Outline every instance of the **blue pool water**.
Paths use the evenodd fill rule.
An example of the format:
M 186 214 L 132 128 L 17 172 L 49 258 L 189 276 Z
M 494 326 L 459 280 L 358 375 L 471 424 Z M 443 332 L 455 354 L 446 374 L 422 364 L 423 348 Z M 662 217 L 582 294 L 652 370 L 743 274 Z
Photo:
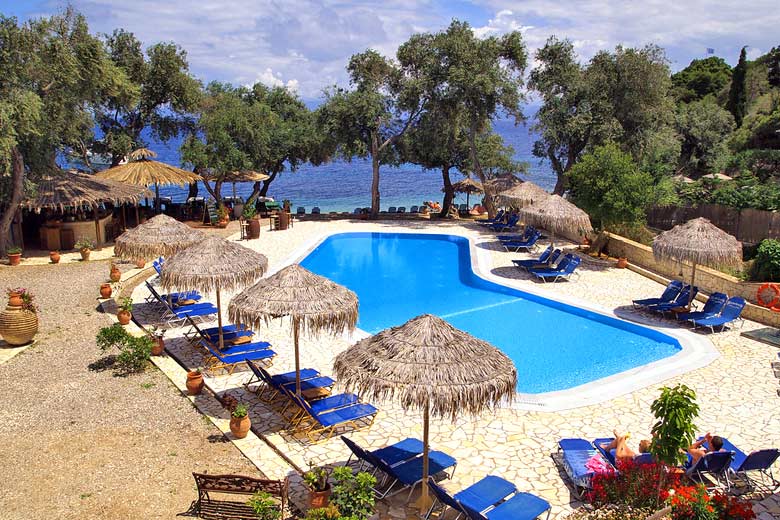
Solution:
M 346 233 L 329 236 L 301 262 L 302 266 L 349 288 L 358 294 L 360 303 L 358 327 L 371 333 L 402 324 L 411 318 L 426 313 L 437 315 L 455 326 L 498 347 L 513 360 L 518 371 L 518 392 L 539 393 L 566 389 L 674 355 L 681 349 L 677 340 L 657 331 L 484 280 L 472 273 L 468 239 L 447 235 L 379 233 Z

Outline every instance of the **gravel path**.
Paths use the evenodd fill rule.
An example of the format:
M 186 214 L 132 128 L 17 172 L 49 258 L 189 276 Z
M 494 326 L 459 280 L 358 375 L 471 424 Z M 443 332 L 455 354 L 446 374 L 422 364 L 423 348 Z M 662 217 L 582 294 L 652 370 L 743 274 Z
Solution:
M 41 325 L 36 344 L 0 367 L 0 519 L 171 518 L 187 510 L 196 496 L 191 472 L 232 473 L 261 476 L 255 467 L 171 385 L 165 376 L 152 366 L 144 373 L 127 377 L 115 377 L 112 372 L 89 368 L 102 357 L 93 340 L 98 329 L 110 323 L 97 309 L 98 286 L 108 277 L 109 263 L 105 261 L 52 266 L 0 267 L 0 287 L 27 286 L 38 298 Z

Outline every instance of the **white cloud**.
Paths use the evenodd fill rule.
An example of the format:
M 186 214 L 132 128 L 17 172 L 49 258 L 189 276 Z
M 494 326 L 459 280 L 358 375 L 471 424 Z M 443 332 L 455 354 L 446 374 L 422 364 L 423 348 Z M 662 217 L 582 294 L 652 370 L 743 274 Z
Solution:
M 290 79 L 286 81 L 283 81 L 281 73 L 274 73 L 271 68 L 267 68 L 262 72 L 257 75 L 253 83 L 260 82 L 270 87 L 285 87 L 289 90 L 295 92 L 299 89 L 299 81 L 296 79 Z
M 534 27 L 522 25 L 514 15 L 513 10 L 505 9 L 498 12 L 494 18 L 490 19 L 487 25 L 480 27 L 476 27 L 472 30 L 477 37 L 482 38 L 514 31 L 518 31 L 525 32 Z

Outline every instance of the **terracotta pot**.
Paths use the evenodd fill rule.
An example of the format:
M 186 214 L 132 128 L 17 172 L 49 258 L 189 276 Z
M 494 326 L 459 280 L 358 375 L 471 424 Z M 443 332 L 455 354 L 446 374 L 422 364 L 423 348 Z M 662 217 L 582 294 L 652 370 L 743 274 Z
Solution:
M 119 281 L 121 278 L 121 271 L 114 265 L 112 265 L 110 271 L 110 280 L 115 283 Z
M 103 283 L 100 287 L 100 292 L 101 298 L 106 299 L 110 298 L 112 294 L 112 288 L 110 284 L 108 283 Z
M 153 337 L 153 345 L 151 351 L 151 355 L 158 356 L 162 355 L 164 351 L 165 345 L 163 337 Z
M 619 257 L 617 262 L 616 265 L 618 268 L 626 268 L 628 264 L 628 261 L 626 257 Z
M 235 438 L 240 439 L 245 438 L 249 431 L 251 426 L 251 422 L 248 415 L 243 417 L 235 417 L 231 415 L 230 422 L 230 429 Z
M 60 262 L 61 256 L 59 252 L 57 251 L 51 251 L 50 254 L 50 259 L 51 263 L 56 264 Z
M 30 342 L 38 331 L 38 321 L 37 314 L 31 311 L 23 309 L 21 305 L 11 305 L 9 300 L 9 304 L 4 311 L 0 312 L 0 336 L 10 345 L 17 346 L 26 344 Z
M 146 263 L 146 261 L 144 260 L 137 260 L 135 264 L 136 268 L 141 269 L 142 269 L 145 267 Z
M 24 303 L 21 293 L 17 292 L 11 292 L 9 295 L 9 300 L 8 305 L 15 307 L 21 307 Z
M 117 314 L 118 322 L 119 320 L 120 325 L 127 325 L 129 324 L 132 317 L 132 314 L 128 311 L 124 310 L 120 310 Z
M 204 382 L 202 373 L 192 371 L 194 372 L 188 372 L 187 377 L 186 384 L 188 395 L 196 395 L 200 394 L 204 386 Z
M 221 228 L 225 228 L 228 226 L 229 222 L 229 218 L 225 218 L 227 219 L 221 219 L 217 221 L 217 227 Z
M 278 229 L 281 230 L 285 230 L 288 228 L 289 222 L 289 214 L 283 211 L 279 213 Z
M 88 261 L 90 257 L 91 250 L 89 249 L 81 249 L 80 252 L 82 260 L 83 261 Z
M 591 245 L 591 241 L 588 237 L 584 237 L 582 241 L 582 245 L 587 246 Z
M 249 220 L 249 239 L 258 239 L 260 235 L 261 227 L 259 219 L 255 218 Z
M 309 499 L 311 508 L 322 508 L 327 506 L 329 502 L 329 498 L 331 494 L 330 483 L 324 491 L 318 491 L 310 490 L 310 494 Z
M 18 266 L 20 263 L 21 257 L 21 253 L 17 253 L 13 254 L 12 253 L 8 253 L 9 265 L 12 266 Z

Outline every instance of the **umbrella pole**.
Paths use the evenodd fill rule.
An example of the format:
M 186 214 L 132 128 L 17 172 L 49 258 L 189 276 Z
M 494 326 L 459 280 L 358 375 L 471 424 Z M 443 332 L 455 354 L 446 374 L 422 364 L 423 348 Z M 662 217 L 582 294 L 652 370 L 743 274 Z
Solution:
M 428 478 L 429 476 L 429 402 L 427 399 L 424 410 L 423 435 L 423 442 L 424 446 L 423 453 L 423 479 L 421 484 L 422 488 L 420 497 L 416 504 L 422 514 L 424 515 L 430 507 L 432 502 L 429 496 Z
M 696 268 L 696 262 L 694 262 L 693 265 L 692 269 L 691 282 L 691 288 L 689 294 L 688 305 L 689 310 L 691 307 L 693 296 L 693 287 L 695 282 Z
M 136 225 L 136 227 L 139 225 L 140 221 L 138 204 L 136 201 L 135 206 Z
M 293 334 L 294 344 L 295 362 L 296 384 L 296 393 L 299 399 L 301 397 L 301 384 L 300 373 L 299 350 L 299 324 L 297 318 L 293 318 Z
M 126 232 L 127 227 L 126 214 L 126 205 L 124 202 L 121 207 L 122 209 L 122 230 Z
M 155 183 L 155 214 L 159 214 L 160 210 L 160 205 L 159 188 L 159 184 Z
M 466 192 L 467 196 L 467 208 L 470 207 L 470 192 L 468 191 Z
M 104 242 L 101 240 L 100 231 L 99 219 L 98 212 L 98 205 L 94 205 L 93 208 L 94 220 L 96 237 L 96 241 L 95 241 L 97 249 L 101 249 L 101 244 Z
M 221 310 L 220 291 L 218 287 L 216 290 L 216 300 L 218 311 L 217 315 L 218 317 L 218 326 L 219 334 L 218 332 L 219 340 L 219 349 L 221 352 L 224 348 L 223 327 L 222 321 Z

